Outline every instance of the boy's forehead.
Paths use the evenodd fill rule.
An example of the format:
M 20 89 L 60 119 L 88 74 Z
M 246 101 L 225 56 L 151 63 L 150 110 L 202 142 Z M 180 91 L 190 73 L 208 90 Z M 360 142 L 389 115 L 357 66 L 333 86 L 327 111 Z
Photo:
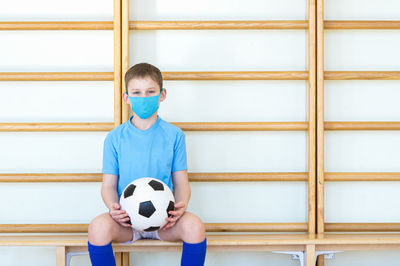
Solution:
M 136 78 L 132 78 L 128 83 L 128 87 L 127 85 L 128 90 L 139 89 L 139 90 L 143 89 L 154 88 L 159 88 L 158 83 L 149 77 L 138 77 Z

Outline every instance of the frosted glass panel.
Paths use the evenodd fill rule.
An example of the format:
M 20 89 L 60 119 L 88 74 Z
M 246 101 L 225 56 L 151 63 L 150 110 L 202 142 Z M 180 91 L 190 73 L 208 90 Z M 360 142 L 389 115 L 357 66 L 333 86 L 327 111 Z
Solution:
M 191 200 L 189 204 L 189 211 L 191 211 L 200 217 L 206 222 L 269 222 L 273 223 L 282 222 L 306 222 L 307 218 L 307 186 L 306 182 L 255 182 L 249 183 L 243 182 L 203 183 L 196 183 L 191 183 L 192 193 Z
M 306 31 L 298 30 L 262 30 L 234 31 L 230 30 L 194 31 L 187 30 L 180 31 L 163 30 L 165 31 L 130 31 L 130 65 L 142 62 L 148 62 L 157 66 L 163 71 L 191 71 L 254 70 L 307 70 L 307 51 L 306 44 L 307 36 Z
M 70 72 L 89 71 L 113 71 L 114 58 L 113 37 L 113 31 L 0 31 L 0 71 L 9 72 L 39 72 L 43 71 L 47 72 L 60 72 L 65 71 Z
M 325 131 L 325 171 L 330 172 L 400 172 L 400 131 Z
M 307 215 L 307 186 L 305 182 L 281 182 L 247 183 L 243 182 L 235 183 L 224 182 L 226 183 L 191 183 L 192 195 L 189 205 L 189 210 L 199 216 L 206 222 L 305 222 Z M 106 211 L 100 193 L 101 183 L 54 183 L 10 183 L 0 186 L 0 200 L 10 203 L 3 206 L 2 211 L 9 214 L 0 218 L 0 223 L 89 223 L 96 216 Z M 244 197 L 237 197 L 238 193 Z M 7 199 L 13 198 L 11 202 Z M 12 211 L 17 209 L 18 212 Z
M 103 143 L 107 132 L 9 132 L 4 132 L 0 134 L 0 146 L 2 150 L 0 154 L 0 171 L 4 173 L 20 173 L 29 172 L 50 173 L 54 172 L 81 173 L 85 172 L 92 173 L 97 173 L 101 172 L 102 162 Z
M 399 222 L 400 218 L 400 213 L 393 210 L 398 210 L 400 203 L 400 182 L 329 182 L 325 184 L 325 221 L 338 223 L 349 222 Z
M 218 252 L 207 250 L 205 266 L 241 266 L 245 265 L 252 266 L 278 265 L 281 266 L 299 266 L 299 261 L 290 259 L 290 255 L 284 254 L 278 254 L 270 252 L 240 252 L 236 251 L 232 252 L 226 251 L 222 252 Z M 181 252 L 155 252 L 150 254 L 143 252 L 137 252 L 130 255 L 135 259 L 135 263 L 142 266 L 162 265 L 166 265 L 170 266 L 175 265 L 180 265 Z
M 7 1 L 7 4 L 1 5 L 0 12 L 1 21 L 80 21 L 113 21 L 113 0 L 87 0 L 83 1 L 79 0 L 60 0 L 56 1 L 52 0 L 37 0 L 33 1 L 29 0 L 20 0 L 16 1 Z
M 37 223 L 41 224 L 52 223 L 89 223 L 93 218 L 107 210 L 101 198 L 100 191 L 101 187 L 101 183 L 8 183 L 0 185 L 0 201 L 9 203 L 2 206 L 2 212 L 9 214 L 7 215 L 2 215 L 0 219 L 0 223 L 15 223 L 24 224 Z
M 167 97 L 165 101 L 161 103 L 159 114 L 167 121 L 180 122 L 219 122 L 223 121 L 228 122 L 232 122 L 281 121 L 307 121 L 308 100 L 307 85 L 307 81 L 167 81 L 163 84 L 167 91 Z
M 3 265 L 12 266 L 28 265 L 33 266 L 54 266 L 56 259 L 56 247 L 38 247 L 16 246 L 0 246 L 0 260 Z
M 324 0 L 324 11 L 325 19 L 330 20 L 400 20 L 400 2 L 396 0 L 331 0 Z
M 307 132 L 285 132 L 185 132 L 188 156 L 188 166 L 189 172 L 255 172 L 259 171 L 274 172 L 286 171 L 291 172 L 305 172 L 307 168 Z
M 16 123 L 17 122 L 113 122 L 114 118 L 114 86 L 112 81 L 71 81 L 65 82 L 61 81 L 25 82 L 14 82 L 0 82 L 0 120 L 4 122 Z
M 330 30 L 325 32 L 325 70 L 363 70 L 367 71 L 380 70 L 400 70 L 400 53 L 397 51 L 400 46 L 400 35 L 398 30 Z
M 400 81 L 396 80 L 371 80 L 367 81 L 363 80 L 354 81 L 346 80 L 341 81 L 327 80 L 324 85 L 325 95 L 325 121 L 400 121 L 400 110 L 399 106 L 400 92 Z
M 245 3 L 241 0 L 217 0 L 219 1 L 207 0 L 200 1 L 192 0 L 130 0 L 129 7 L 130 20 L 246 20 L 277 20 L 282 19 L 303 20 L 307 19 L 307 13 L 308 9 L 306 0 L 282 0 L 278 1 L 270 0 L 249 0 Z
M 397 249 L 395 252 L 394 250 L 390 251 L 378 251 L 368 250 L 366 251 L 347 251 L 335 254 L 335 258 L 331 260 L 325 259 L 324 263 L 327 266 L 375 266 L 379 265 L 392 266 L 397 266 L 400 259 L 400 255 Z

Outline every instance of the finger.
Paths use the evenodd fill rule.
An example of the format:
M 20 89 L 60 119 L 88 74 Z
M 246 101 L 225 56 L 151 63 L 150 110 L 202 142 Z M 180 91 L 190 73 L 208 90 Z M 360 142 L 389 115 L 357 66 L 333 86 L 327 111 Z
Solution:
M 170 228 L 175 225 L 175 222 L 171 222 L 173 223 L 168 223 L 165 228 L 164 230 L 168 229 L 169 228 Z
M 167 229 L 167 225 L 169 224 L 166 224 L 165 226 L 160 229 L 162 230 L 166 230 Z
M 169 214 L 173 216 L 182 216 L 184 211 L 182 210 L 178 210 L 176 211 L 170 211 Z
M 173 217 L 167 217 L 164 219 L 168 222 L 173 222 L 173 220 L 174 222 Z
M 131 225 L 127 223 L 119 223 L 123 226 L 126 227 L 131 227 Z
M 119 222 L 125 222 L 128 223 L 126 222 L 130 221 L 130 219 L 128 216 L 127 218 L 119 219 Z
M 114 203 L 112 206 L 114 209 L 119 210 L 120 209 L 120 205 L 118 203 Z
M 173 216 L 175 217 L 167 218 L 168 220 L 167 221 L 171 223 L 173 222 L 174 223 L 181 217 L 178 216 Z
M 111 211 L 111 214 L 115 216 L 124 215 L 128 215 L 125 211 L 119 210 L 121 211 Z
M 170 223 L 168 223 L 161 229 L 164 230 L 165 230 L 169 228 Z
M 122 220 L 126 218 L 129 218 L 129 215 L 127 214 L 123 214 L 116 216 L 118 220 Z

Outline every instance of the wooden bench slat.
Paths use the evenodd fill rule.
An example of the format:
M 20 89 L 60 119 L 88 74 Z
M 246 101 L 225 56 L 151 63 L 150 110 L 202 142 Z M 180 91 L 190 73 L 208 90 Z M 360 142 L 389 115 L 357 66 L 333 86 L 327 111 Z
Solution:
M 314 234 L 301 233 L 303 234 L 207 234 L 208 245 L 289 245 L 301 245 L 311 243 L 314 238 Z M 77 247 L 82 246 L 87 246 L 87 234 L 81 234 L 77 235 L 0 235 L 0 246 L 73 246 Z M 166 246 L 181 246 L 182 242 L 170 242 L 155 240 L 141 240 L 128 245 L 134 246 L 149 247 Z M 114 243 L 113 246 L 126 246 L 128 244 Z
M 380 234 L 317 234 L 317 235 L 305 233 L 293 234 L 273 234 L 267 233 L 259 234 L 241 234 L 226 233 L 222 234 L 207 234 L 208 245 L 212 246 L 225 245 L 252 245 L 256 246 L 261 245 L 305 245 L 309 244 L 322 245 L 363 245 L 386 244 L 400 244 L 400 233 Z M 87 246 L 87 234 L 67 235 L 19 235 L 0 235 L 0 246 L 73 246 L 77 247 L 82 246 Z M 182 242 L 170 242 L 155 240 L 140 240 L 128 245 L 120 243 L 113 243 L 114 247 L 123 246 L 153 247 L 162 246 L 181 246 Z

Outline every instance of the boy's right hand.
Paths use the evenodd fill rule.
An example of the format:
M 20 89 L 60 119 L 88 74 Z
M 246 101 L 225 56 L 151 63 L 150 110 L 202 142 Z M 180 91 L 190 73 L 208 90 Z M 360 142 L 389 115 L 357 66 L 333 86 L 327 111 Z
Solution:
M 118 203 L 114 203 L 111 208 L 109 212 L 111 216 L 114 220 L 120 224 L 125 227 L 131 227 L 129 215 L 127 214 L 125 210 L 120 210 L 120 206 Z

